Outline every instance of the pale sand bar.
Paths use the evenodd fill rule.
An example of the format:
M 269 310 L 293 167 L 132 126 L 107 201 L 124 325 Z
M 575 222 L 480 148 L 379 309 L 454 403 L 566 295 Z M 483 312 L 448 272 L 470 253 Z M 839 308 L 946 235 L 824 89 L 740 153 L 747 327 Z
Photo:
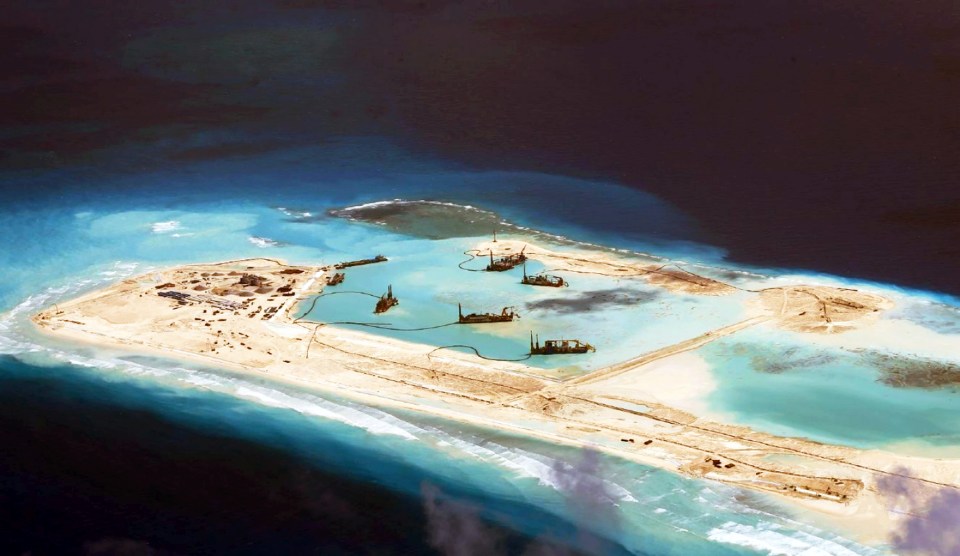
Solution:
M 247 372 L 380 405 L 400 407 L 574 446 L 590 446 L 631 460 L 681 473 L 775 494 L 848 531 L 863 542 L 883 542 L 896 525 L 876 489 L 877 478 L 906 470 L 918 485 L 933 488 L 960 488 L 960 461 L 918 458 L 775 436 L 742 427 L 710 421 L 668 404 L 672 398 L 687 410 L 697 406 L 686 394 L 702 390 L 702 372 L 672 374 L 669 389 L 657 390 L 664 364 L 691 362 L 688 352 L 724 335 L 764 322 L 806 332 L 829 333 L 854 328 L 890 306 L 883 297 L 855 290 L 817 286 L 780 287 L 758 292 L 746 320 L 563 382 L 550 377 L 550 371 L 517 363 L 495 362 L 452 351 L 435 352 L 434 347 L 293 319 L 297 302 L 320 291 L 333 268 L 288 265 L 266 258 L 187 266 L 133 278 L 41 312 L 33 318 L 41 330 L 71 340 L 183 358 Z M 642 263 L 594 252 L 555 252 L 538 245 L 502 240 L 478 245 L 474 253 L 502 255 L 521 251 L 554 269 L 644 279 L 655 285 L 690 294 L 723 295 L 736 290 L 730 285 L 658 263 Z M 159 296 L 160 291 L 190 294 L 183 300 Z

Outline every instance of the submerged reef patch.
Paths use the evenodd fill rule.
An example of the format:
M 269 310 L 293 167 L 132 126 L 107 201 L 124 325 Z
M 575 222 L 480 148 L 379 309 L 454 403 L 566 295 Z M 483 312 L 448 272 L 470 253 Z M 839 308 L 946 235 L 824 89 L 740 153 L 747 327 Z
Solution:
M 755 372 L 769 374 L 782 374 L 825 365 L 838 361 L 839 355 L 835 353 L 823 352 L 813 352 L 809 349 L 800 346 L 782 347 L 769 347 L 759 343 L 742 341 L 716 345 L 717 353 L 723 357 L 748 358 L 750 368 Z
M 751 365 L 755 371 L 772 374 L 776 374 L 824 365 L 836 360 L 838 356 L 828 353 L 820 353 L 809 355 L 809 351 L 805 353 L 800 348 L 794 347 L 773 353 L 754 355 L 751 359 Z
M 960 386 L 960 364 L 924 358 L 872 351 L 863 352 L 863 357 L 879 370 L 881 374 L 880 381 L 890 386 L 901 388 L 925 388 L 929 389 Z
M 502 230 L 514 228 L 505 222 L 495 213 L 466 205 L 430 200 L 395 200 L 375 202 L 338 209 L 331 209 L 326 213 L 330 216 L 382 226 L 391 231 L 421 238 L 435 240 L 464 237 L 488 236 L 498 229 Z
M 552 311 L 565 314 L 574 314 L 593 310 L 624 306 L 631 306 L 643 303 L 649 303 L 661 297 L 661 293 L 653 291 L 607 289 L 580 292 L 576 295 L 543 299 L 530 302 L 525 305 L 528 310 L 534 311 L 539 310 Z

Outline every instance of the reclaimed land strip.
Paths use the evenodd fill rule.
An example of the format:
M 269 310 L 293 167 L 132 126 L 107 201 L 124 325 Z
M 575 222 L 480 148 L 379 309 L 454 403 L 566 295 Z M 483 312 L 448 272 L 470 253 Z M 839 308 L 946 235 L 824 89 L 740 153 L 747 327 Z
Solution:
M 614 364 L 585 375 L 569 379 L 564 383 L 574 385 L 591 383 L 611 378 L 619 374 L 632 370 L 660 359 L 674 355 L 679 353 L 696 349 L 712 341 L 757 324 L 771 320 L 770 316 L 756 316 L 730 325 L 709 331 L 699 336 L 670 345 L 644 354 L 620 363 Z

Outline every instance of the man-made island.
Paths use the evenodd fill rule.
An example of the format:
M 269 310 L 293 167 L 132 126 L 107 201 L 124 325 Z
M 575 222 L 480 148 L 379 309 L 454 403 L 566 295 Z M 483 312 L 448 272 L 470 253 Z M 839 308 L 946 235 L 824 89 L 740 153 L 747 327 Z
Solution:
M 808 334 L 834 333 L 859 327 L 891 306 L 883 296 L 848 288 L 794 285 L 758 290 L 748 303 L 745 319 L 614 364 L 563 379 L 551 370 L 518 362 L 491 360 L 460 352 L 296 318 L 298 304 L 322 291 L 346 265 L 300 266 L 269 259 L 249 259 L 211 264 L 188 265 L 143 275 L 45 310 L 32 319 L 42 331 L 67 339 L 201 361 L 359 399 L 370 403 L 405 408 L 570 445 L 588 446 L 643 463 L 685 474 L 781 495 L 854 528 L 865 538 L 881 541 L 893 526 L 876 486 L 885 477 L 905 478 L 935 488 L 958 488 L 960 462 L 912 457 L 782 437 L 706 419 L 643 397 L 659 387 L 643 375 L 646 365 L 762 323 Z M 502 238 L 476 245 L 473 254 L 502 257 L 522 252 L 557 273 L 585 273 L 640 280 L 686 295 L 726 295 L 736 286 L 689 272 L 678 265 L 638 263 L 609 253 L 551 250 L 544 246 Z

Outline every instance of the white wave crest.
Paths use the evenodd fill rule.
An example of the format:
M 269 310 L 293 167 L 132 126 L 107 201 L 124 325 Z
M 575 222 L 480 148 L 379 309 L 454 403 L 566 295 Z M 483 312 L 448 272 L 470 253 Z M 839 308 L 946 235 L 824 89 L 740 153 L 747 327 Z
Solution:
M 861 556 L 865 554 L 881 554 L 881 552 L 858 545 L 855 551 L 834 540 L 796 530 L 788 534 L 779 531 L 780 527 L 774 524 L 761 524 L 754 526 L 732 522 L 727 522 L 719 527 L 710 530 L 707 536 L 708 540 L 751 548 L 773 555 L 796 556 Z
M 250 236 L 246 239 L 252 244 L 260 248 L 266 248 L 279 246 L 280 242 L 269 238 L 256 236 Z
M 308 211 L 298 211 L 286 208 L 287 207 L 276 207 L 276 210 L 280 211 L 285 215 L 289 217 L 298 219 L 309 218 L 313 217 L 313 213 Z
M 425 199 L 417 200 L 393 199 L 394 200 L 376 201 L 350 206 L 332 211 L 335 214 L 345 213 L 381 207 L 390 206 L 429 205 L 455 208 L 495 216 L 495 213 L 469 205 L 463 205 L 457 203 Z
M 374 434 L 385 434 L 399 436 L 406 439 L 416 439 L 416 436 L 397 424 L 398 419 L 379 411 L 377 415 L 372 415 L 351 407 L 334 403 L 315 396 L 293 396 L 279 391 L 252 385 L 238 387 L 235 394 L 240 397 L 251 399 L 268 406 L 292 409 L 302 414 L 321 417 L 364 429 Z
M 153 233 L 160 234 L 169 233 L 181 229 L 181 222 L 176 220 L 172 220 L 168 221 L 156 222 L 151 224 L 151 228 Z
M 472 438 L 454 436 L 438 429 L 430 427 L 425 430 L 438 440 L 440 445 L 451 446 L 461 452 L 486 463 L 494 463 L 513 472 L 518 476 L 536 479 L 540 485 L 562 492 L 564 487 L 557 481 L 556 467 L 561 464 L 558 460 L 518 448 L 511 448 L 489 441 Z M 638 502 L 629 491 L 620 485 L 611 481 L 603 480 L 614 498 L 623 502 Z
M 83 292 L 120 279 L 124 279 L 134 274 L 140 267 L 138 263 L 117 261 L 110 268 L 98 272 L 91 278 L 78 279 L 56 286 L 49 287 L 36 294 L 32 294 L 8 311 L 0 315 L 0 353 L 5 354 L 29 353 L 43 350 L 45 348 L 31 341 L 26 331 L 31 325 L 29 318 L 43 308 L 48 307 L 60 301 L 74 297 Z

